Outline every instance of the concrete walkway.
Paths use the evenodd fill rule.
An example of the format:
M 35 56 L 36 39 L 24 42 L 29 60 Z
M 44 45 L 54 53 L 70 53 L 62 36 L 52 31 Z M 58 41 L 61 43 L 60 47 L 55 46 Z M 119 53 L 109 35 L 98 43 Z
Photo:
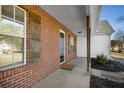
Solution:
M 118 61 L 119 62 L 124 65 L 124 58 L 113 57 L 112 55 L 112 60 Z
M 124 83 L 124 72 L 111 72 L 100 70 L 95 69 L 91 69 L 91 74 L 97 76 L 101 78 L 110 80 L 116 82 Z
M 90 83 L 90 74 L 86 74 L 86 59 L 84 58 L 78 58 L 70 63 L 74 64 L 74 67 L 72 71 L 65 70 L 59 69 L 45 78 L 43 79 L 33 86 L 35 88 L 88 88 Z

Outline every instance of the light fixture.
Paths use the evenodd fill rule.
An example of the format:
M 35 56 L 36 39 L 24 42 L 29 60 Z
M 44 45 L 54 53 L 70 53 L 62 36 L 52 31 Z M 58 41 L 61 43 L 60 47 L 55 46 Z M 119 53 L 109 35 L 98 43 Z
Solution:
M 81 34 L 82 32 L 83 31 L 79 31 L 78 34 Z

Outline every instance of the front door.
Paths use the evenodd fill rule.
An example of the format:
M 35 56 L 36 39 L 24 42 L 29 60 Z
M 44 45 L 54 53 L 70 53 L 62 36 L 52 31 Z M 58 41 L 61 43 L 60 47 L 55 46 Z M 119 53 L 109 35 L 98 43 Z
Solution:
M 60 61 L 61 65 L 63 63 L 65 63 L 65 32 L 61 30 L 60 31 Z

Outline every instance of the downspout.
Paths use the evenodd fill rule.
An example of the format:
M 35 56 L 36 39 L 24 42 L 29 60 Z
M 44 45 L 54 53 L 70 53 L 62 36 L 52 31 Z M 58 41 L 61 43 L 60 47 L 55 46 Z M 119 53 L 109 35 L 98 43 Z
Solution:
M 91 56 L 91 52 L 90 48 L 91 42 L 91 33 L 90 24 L 90 20 L 89 16 L 86 17 L 87 21 L 86 19 L 87 25 L 87 72 L 91 71 L 90 70 Z

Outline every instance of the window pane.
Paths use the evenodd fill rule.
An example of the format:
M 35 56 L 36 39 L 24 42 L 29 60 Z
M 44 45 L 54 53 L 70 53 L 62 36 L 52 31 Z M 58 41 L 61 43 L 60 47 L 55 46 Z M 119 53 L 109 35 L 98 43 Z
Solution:
M 24 52 L 23 53 L 24 49 L 23 50 L 24 43 L 24 39 L 20 38 L 14 38 L 14 47 L 13 45 L 14 49 L 14 52 L 13 50 L 14 56 L 14 63 L 22 63 L 23 62 L 23 58 Z
M 74 47 L 75 49 L 74 44 L 74 39 L 71 35 L 70 40 L 70 51 L 73 52 L 74 52 Z
M 15 30 L 14 34 L 18 36 L 24 36 L 24 25 L 19 23 L 15 22 L 15 26 L 14 24 L 15 29 L 14 32 Z
M 2 34 L 9 35 L 13 35 L 14 26 L 14 22 L 5 18 L 2 18 L 1 22 L 0 23 L 0 33 Z
M 72 37 L 70 37 L 70 43 L 73 47 L 74 43 L 74 38 Z
M 2 5 L 2 15 L 6 16 L 13 19 L 14 17 L 14 6 L 10 5 Z
M 1 67 L 12 64 L 12 53 L 13 55 L 12 50 L 12 37 L 2 36 L 0 34 L 0 67 Z
M 24 22 L 24 11 L 23 11 L 20 9 L 16 7 L 15 8 L 15 18 L 17 21 Z

